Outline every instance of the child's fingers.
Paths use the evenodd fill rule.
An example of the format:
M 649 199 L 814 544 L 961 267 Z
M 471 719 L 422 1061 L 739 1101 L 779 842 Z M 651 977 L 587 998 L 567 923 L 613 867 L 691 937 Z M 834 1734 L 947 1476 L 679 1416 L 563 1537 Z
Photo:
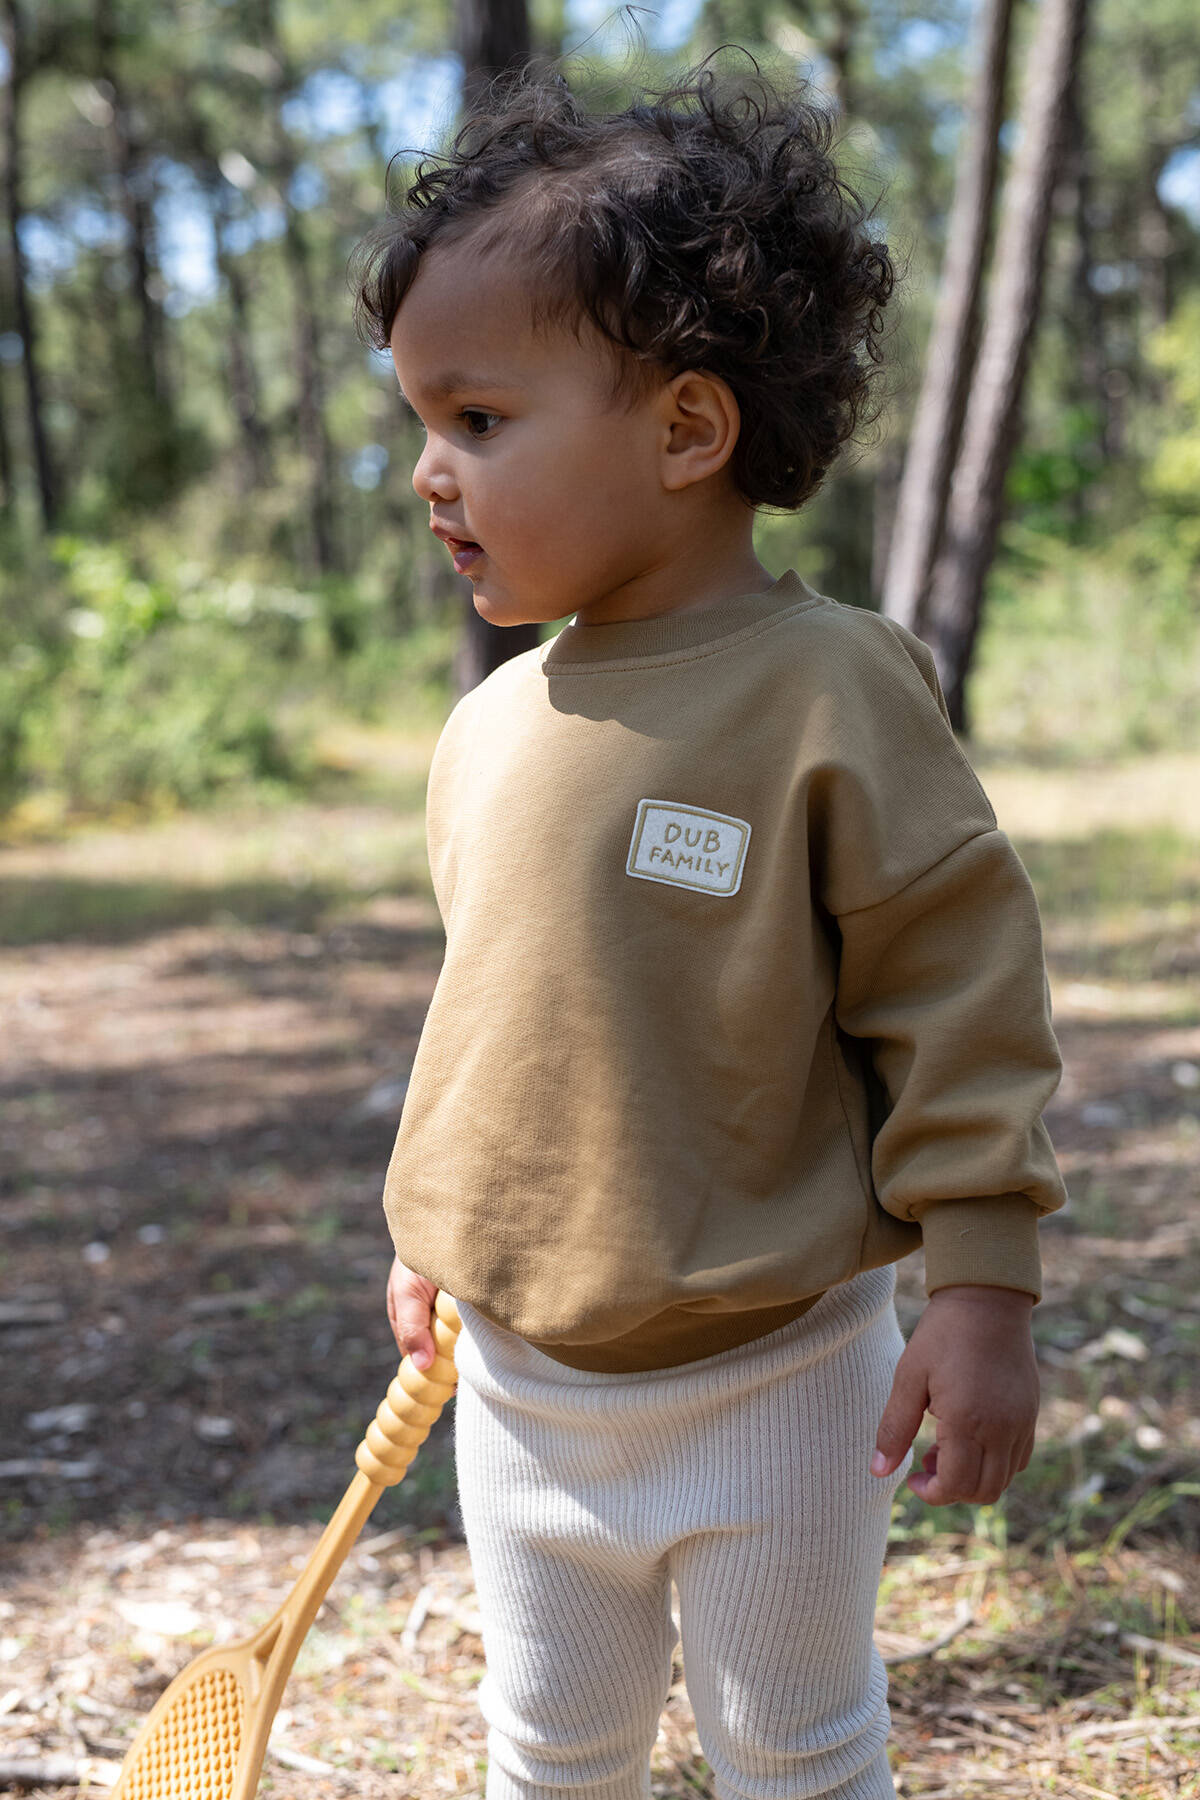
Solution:
M 426 1369 L 432 1365 L 436 1352 L 434 1341 L 429 1326 L 429 1308 L 421 1303 L 416 1306 L 399 1309 L 393 1325 L 393 1331 L 398 1346 L 404 1354 L 408 1354 L 419 1369 Z
M 971 1440 L 949 1438 L 939 1441 L 935 1448 L 924 1457 L 922 1473 L 908 1476 L 908 1486 L 931 1506 L 971 1500 L 980 1478 L 983 1461 L 982 1447 Z
M 387 1311 L 394 1338 L 401 1353 L 409 1355 L 420 1370 L 431 1366 L 437 1352 L 431 1329 L 433 1305 L 438 1290 L 435 1285 L 407 1268 L 397 1258 L 393 1264 L 387 1287 Z
M 1009 1453 L 1002 1447 L 990 1449 L 968 1438 L 952 1438 L 941 1442 L 924 1455 L 922 1473 L 910 1475 L 908 1484 L 917 1495 L 931 1505 L 958 1503 L 990 1504 L 998 1500 L 1008 1484 L 1011 1472 Z
M 878 1428 L 875 1451 L 871 1464 L 871 1473 L 881 1477 L 893 1473 L 903 1460 L 914 1440 L 922 1422 L 929 1396 L 927 1379 L 916 1360 L 909 1357 L 907 1351 L 900 1358 L 895 1371 L 892 1388 Z

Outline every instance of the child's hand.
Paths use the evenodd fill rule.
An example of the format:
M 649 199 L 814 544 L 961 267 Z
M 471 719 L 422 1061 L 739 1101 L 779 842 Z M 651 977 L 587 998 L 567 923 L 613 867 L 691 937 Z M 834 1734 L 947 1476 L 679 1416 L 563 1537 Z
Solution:
M 1030 1325 L 1033 1296 L 1015 1289 L 960 1284 L 935 1290 L 896 1368 L 892 1390 L 879 1427 L 871 1473 L 885 1477 L 898 1467 L 916 1436 L 926 1409 L 938 1420 L 937 1444 L 924 1455 L 922 1471 L 908 1476 L 908 1486 L 930 1505 L 994 1502 L 1030 1459 L 1039 1401 L 1039 1381 Z
M 434 1302 L 439 1289 L 433 1282 L 414 1273 L 396 1257 L 389 1274 L 387 1286 L 387 1312 L 395 1340 L 401 1352 L 409 1354 L 418 1369 L 425 1370 L 431 1366 L 437 1352 L 431 1329 Z

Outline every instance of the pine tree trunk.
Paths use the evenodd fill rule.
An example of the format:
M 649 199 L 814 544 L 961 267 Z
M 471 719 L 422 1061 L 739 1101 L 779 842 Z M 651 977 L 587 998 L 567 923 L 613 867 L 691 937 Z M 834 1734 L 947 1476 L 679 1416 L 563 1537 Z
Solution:
M 832 10 L 832 29 L 822 45 L 831 71 L 829 85 L 843 120 L 853 119 L 860 110 L 858 93 L 851 70 L 856 35 L 863 22 L 860 0 L 835 0 Z
M 11 453 L 9 443 L 7 417 L 5 405 L 3 370 L 0 366 L 0 510 L 7 514 L 13 510 L 15 499 Z
M 531 42 L 527 0 L 456 0 L 457 47 L 463 64 L 462 101 L 464 111 L 469 111 L 478 103 L 488 82 L 498 73 L 528 60 L 531 52 Z
M 526 0 L 456 0 L 457 43 L 463 66 L 462 99 L 464 114 L 477 102 L 494 75 L 530 59 L 530 29 Z M 469 581 L 462 577 L 458 582 L 462 597 L 462 633 L 455 653 L 453 677 L 457 691 L 464 694 L 510 658 L 538 644 L 541 635 L 536 623 L 497 628 L 476 611 Z
M 937 552 L 945 515 L 951 474 L 959 444 L 977 343 L 982 277 L 997 180 L 999 126 L 1002 120 L 1014 0 L 987 0 L 977 18 L 974 61 L 976 76 L 963 134 L 941 278 L 921 387 L 904 464 L 882 587 L 882 611 L 910 629 L 915 629 Z
M 991 563 L 1003 514 L 1005 480 L 1019 431 L 1021 399 L 1040 307 L 1051 206 L 1061 166 L 1068 95 L 1076 74 L 1088 0 L 1042 0 L 1029 54 L 1015 150 L 1005 192 L 989 287 L 987 315 L 947 508 L 943 542 L 930 583 L 927 613 L 915 626 L 933 650 L 954 730 L 966 733 L 965 683 L 979 626 L 985 578 Z
M 227 390 L 238 428 L 243 484 L 248 491 L 260 490 L 270 484 L 274 475 L 268 431 L 261 401 L 261 386 L 254 358 L 247 289 L 238 256 L 229 249 L 227 232 L 239 213 L 236 184 L 224 173 L 208 121 L 203 115 L 190 108 L 186 110 L 184 129 L 186 146 L 198 178 L 208 198 L 213 227 L 218 273 L 229 296 L 227 370 Z M 186 96 L 180 95 L 180 108 L 187 108 Z
M 903 465 L 903 450 L 896 442 L 889 442 L 884 447 L 877 462 L 871 502 L 872 533 L 870 590 L 872 607 L 882 610 L 882 598 L 889 564 L 891 543 L 894 530 Z
M 284 215 L 283 253 L 291 285 L 294 326 L 293 348 L 298 433 L 309 471 L 308 504 L 308 548 L 312 572 L 319 576 L 341 569 L 341 559 L 335 530 L 334 459 L 325 416 L 325 383 L 319 315 L 314 292 L 311 249 L 302 220 L 289 192 L 299 163 L 279 110 L 295 78 L 277 29 L 275 0 L 258 0 L 262 47 L 269 53 L 277 71 L 271 83 L 272 174 Z
M 1068 139 L 1067 164 L 1073 183 L 1074 260 L 1070 288 L 1070 302 L 1064 319 L 1078 369 L 1079 393 L 1097 416 L 1096 450 L 1101 461 L 1111 460 L 1118 451 L 1111 400 L 1106 381 L 1108 367 L 1106 318 L 1093 277 L 1095 266 L 1091 211 L 1093 187 L 1092 151 L 1077 82 L 1070 90 L 1067 124 Z
M 1172 257 L 1173 245 L 1170 216 L 1157 188 L 1168 154 L 1151 122 L 1161 115 L 1163 99 L 1155 57 L 1147 46 L 1139 56 L 1135 79 L 1143 117 L 1149 123 L 1143 142 L 1137 203 L 1138 329 L 1142 343 L 1169 319 L 1174 305 Z M 1163 383 L 1156 370 L 1145 360 L 1143 366 L 1147 396 L 1153 405 L 1162 400 Z
M 310 251 L 307 235 L 295 209 L 285 197 L 297 164 L 282 158 L 276 165 L 285 212 L 284 255 L 289 270 L 294 308 L 295 369 L 299 434 L 309 467 L 309 517 L 312 567 L 319 576 L 336 570 L 341 564 L 335 544 L 333 490 L 333 455 L 325 419 L 325 387 L 319 323 L 314 295 Z
M 239 429 L 242 463 L 246 486 L 254 491 L 270 484 L 273 472 L 269 438 L 261 400 L 261 387 L 253 353 L 247 290 L 238 257 L 227 248 L 227 229 L 237 208 L 231 204 L 231 190 L 215 160 L 205 154 L 205 177 L 212 204 L 218 271 L 229 295 L 229 326 L 227 362 L 229 395 Z
M 162 309 L 154 294 L 154 274 L 150 245 L 154 220 L 148 188 L 148 172 L 119 79 L 115 35 L 110 0 L 95 0 L 93 16 L 97 79 L 108 101 L 111 115 L 108 130 L 118 194 L 127 229 L 132 288 L 138 311 L 138 359 L 135 376 L 157 408 L 169 414 L 170 398 L 166 359 L 166 336 Z
M 29 439 L 37 483 L 43 529 L 48 534 L 54 527 L 58 506 L 57 481 L 44 423 L 36 322 L 29 299 L 26 264 L 19 231 L 23 221 L 23 155 L 20 126 L 26 59 L 19 0 L 3 0 L 0 22 L 9 63 L 9 78 L 0 89 L 0 121 L 4 142 L 4 179 L 15 319 L 21 341 Z
M 226 284 L 230 301 L 228 351 L 229 390 L 240 432 L 243 468 L 247 487 L 252 490 L 265 488 L 272 480 L 272 464 L 268 435 L 261 404 L 261 389 L 253 357 L 246 286 L 236 257 L 227 251 L 218 225 L 218 269 Z

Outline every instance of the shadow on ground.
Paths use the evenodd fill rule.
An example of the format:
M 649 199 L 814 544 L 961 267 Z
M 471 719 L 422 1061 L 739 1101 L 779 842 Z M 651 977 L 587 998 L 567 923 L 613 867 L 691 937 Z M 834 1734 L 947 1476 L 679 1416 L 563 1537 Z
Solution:
M 0 1004 L 11 1021 L 0 1098 L 6 1119 L 2 1226 L 6 1301 L 0 1422 L 11 1472 L 0 1484 L 0 1523 L 9 1537 L 99 1520 L 326 1516 L 349 1477 L 353 1449 L 396 1364 L 382 1296 L 391 1253 L 379 1199 L 405 1084 L 438 968 L 443 941 L 428 893 L 356 886 L 356 880 L 219 882 L 86 880 L 59 867 L 40 875 L 25 854 L 18 874 L 0 874 L 0 894 L 23 947 L 0 954 Z M 1179 1479 L 1196 1448 L 1184 1439 L 1173 1456 L 1166 1421 L 1191 1416 L 1200 1256 L 1186 1222 L 1200 1099 L 1175 1073 L 1200 1047 L 1195 1021 L 1197 883 L 1194 851 L 1161 834 L 1103 833 L 1081 845 L 1040 842 L 1024 851 L 1050 926 L 1064 931 L 1050 964 L 1055 994 L 1078 982 L 1179 979 L 1180 1008 L 1170 1021 L 1066 1012 L 1058 1028 L 1070 1074 L 1046 1115 L 1073 1201 L 1046 1229 L 1047 1296 L 1037 1313 L 1053 1430 L 1066 1437 L 1105 1395 L 1136 1412 L 1112 1436 L 1105 1505 Z M 444 1420 L 395 1500 L 400 1518 L 454 1524 L 453 1475 Z M 1088 932 L 1131 886 L 1175 913 L 1160 926 L 1133 919 L 1106 936 Z M 1011 1529 L 1032 1531 L 1045 1516 L 1045 1495 L 1036 1485 L 1012 1497 Z M 919 1264 L 901 1269 L 901 1316 L 911 1325 L 921 1305 Z M 1071 1445 L 1045 1453 L 1055 1478 L 1081 1461 Z

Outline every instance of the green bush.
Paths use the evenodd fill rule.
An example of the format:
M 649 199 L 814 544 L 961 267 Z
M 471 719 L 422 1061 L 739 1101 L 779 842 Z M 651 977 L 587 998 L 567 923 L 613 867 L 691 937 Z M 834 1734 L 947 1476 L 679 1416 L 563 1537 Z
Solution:
M 1166 521 L 1153 515 L 1087 548 L 1011 523 L 1004 530 L 1001 555 L 989 578 L 988 601 L 971 678 L 971 707 L 977 740 L 990 751 L 1063 763 L 1200 747 L 1200 569 Z
M 52 597 L 42 587 L 11 608 L 0 645 L 0 802 L 8 806 L 33 791 L 52 794 L 65 810 L 95 813 L 123 806 L 156 808 L 198 804 L 232 788 L 304 786 L 318 771 L 313 746 L 318 729 L 333 712 L 379 718 L 412 683 L 448 689 L 449 633 L 440 626 L 396 638 L 393 616 L 345 582 L 328 582 L 315 593 L 243 576 L 216 581 L 197 564 L 179 563 L 168 580 L 136 574 L 122 545 L 62 535 L 53 545 Z
M 83 654 L 65 666 L 28 732 L 27 773 L 44 785 L 61 790 L 72 808 L 96 812 L 114 804 L 157 805 L 172 802 L 195 803 L 230 785 L 260 781 L 295 782 L 304 772 L 302 747 L 288 741 L 273 715 L 270 698 L 276 682 L 248 636 L 217 629 L 210 623 L 173 622 L 111 661 Z

